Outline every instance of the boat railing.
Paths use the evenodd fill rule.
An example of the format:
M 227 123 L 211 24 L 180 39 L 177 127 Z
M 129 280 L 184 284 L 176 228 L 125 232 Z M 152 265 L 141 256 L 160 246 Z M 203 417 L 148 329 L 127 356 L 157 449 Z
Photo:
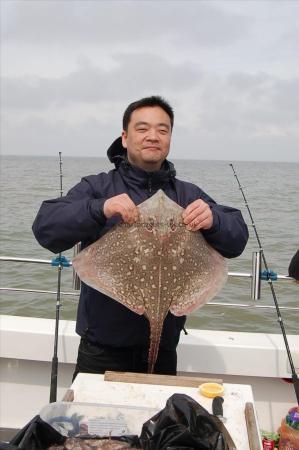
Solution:
M 251 300 L 258 300 L 260 297 L 260 287 L 261 281 L 270 281 L 294 282 L 294 278 L 284 275 L 279 275 L 272 271 L 264 272 L 261 271 L 260 256 L 259 252 L 254 252 L 252 259 L 252 273 L 242 272 L 228 272 L 228 278 L 243 278 L 251 280 Z M 28 263 L 50 265 L 56 267 L 72 267 L 72 261 L 62 255 L 62 256 L 49 259 L 28 258 L 7 256 L 0 256 L 0 261 L 18 263 Z M 212 301 L 206 304 L 210 307 L 227 307 L 251 309 L 274 309 L 275 305 L 252 303 L 233 303 Z M 52 295 L 57 295 L 57 290 L 52 290 L 28 289 L 8 287 L 0 287 L 0 291 L 30 293 L 34 293 Z M 76 297 L 80 295 L 78 288 L 78 283 L 74 276 L 74 282 L 73 284 L 77 289 L 69 292 L 61 291 L 60 294 L 65 296 Z M 287 306 L 280 306 L 281 310 L 299 311 L 299 307 Z

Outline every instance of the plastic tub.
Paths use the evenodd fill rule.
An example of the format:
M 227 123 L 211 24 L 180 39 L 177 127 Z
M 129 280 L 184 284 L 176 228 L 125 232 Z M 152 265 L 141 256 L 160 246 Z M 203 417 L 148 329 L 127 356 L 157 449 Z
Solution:
M 57 402 L 46 405 L 41 411 L 40 414 L 41 419 L 48 423 L 60 433 L 65 436 L 72 437 L 79 435 L 114 436 L 129 435 L 139 435 L 143 424 L 159 411 L 156 409 L 143 407 L 139 407 L 120 405 L 112 405 L 96 403 L 66 402 Z

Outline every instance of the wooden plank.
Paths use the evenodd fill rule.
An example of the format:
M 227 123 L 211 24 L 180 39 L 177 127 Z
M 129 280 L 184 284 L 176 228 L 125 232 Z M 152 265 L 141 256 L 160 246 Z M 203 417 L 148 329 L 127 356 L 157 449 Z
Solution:
M 245 415 L 247 430 L 249 445 L 250 450 L 261 450 L 261 444 L 259 438 L 259 434 L 256 422 L 254 410 L 253 405 L 250 401 L 245 404 Z
M 197 377 L 181 376 L 162 375 L 156 374 L 149 374 L 126 372 L 122 372 L 106 371 L 104 375 L 104 380 L 107 381 L 121 382 L 134 383 L 146 384 L 159 385 L 180 386 L 189 387 L 197 387 L 202 384 L 208 382 L 213 382 L 222 384 L 223 380 L 221 379 L 214 379 Z
M 74 391 L 71 389 L 67 389 L 67 390 L 64 395 L 62 399 L 62 401 L 69 402 L 73 402 L 74 398 Z

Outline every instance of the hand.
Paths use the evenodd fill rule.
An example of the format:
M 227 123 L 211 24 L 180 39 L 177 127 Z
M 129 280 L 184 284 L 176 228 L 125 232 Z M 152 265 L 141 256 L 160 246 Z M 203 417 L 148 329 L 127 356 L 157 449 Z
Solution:
M 136 206 L 127 194 L 124 193 L 110 198 L 105 201 L 103 207 L 103 212 L 106 218 L 110 218 L 115 215 L 120 215 L 125 223 L 131 224 L 137 221 L 139 216 L 139 212 Z
M 184 223 L 186 224 L 186 228 L 190 231 L 196 231 L 200 229 L 208 230 L 212 227 L 213 223 L 213 217 L 212 212 L 209 205 L 201 199 L 198 199 L 193 202 L 187 206 L 182 215 Z

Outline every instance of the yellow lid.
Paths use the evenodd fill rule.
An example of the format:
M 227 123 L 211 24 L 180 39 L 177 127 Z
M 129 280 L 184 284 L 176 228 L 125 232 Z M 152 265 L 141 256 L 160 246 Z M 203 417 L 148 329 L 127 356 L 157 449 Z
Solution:
M 224 388 L 223 385 L 216 383 L 211 383 L 204 383 L 199 386 L 199 392 L 203 395 L 210 398 L 213 398 L 217 396 L 221 396 L 224 392 Z

